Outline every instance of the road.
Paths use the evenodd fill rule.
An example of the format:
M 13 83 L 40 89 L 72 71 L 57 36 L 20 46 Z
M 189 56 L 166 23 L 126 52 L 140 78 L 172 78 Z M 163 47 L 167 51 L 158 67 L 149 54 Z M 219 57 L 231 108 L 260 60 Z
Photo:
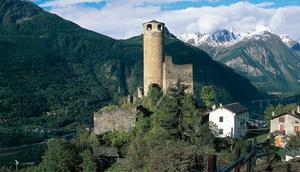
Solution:
M 30 144 L 28 144 L 15 147 L 3 148 L 0 149 L 0 158 L 3 158 L 4 157 L 18 154 L 27 149 L 32 148 L 46 144 L 47 144 L 48 140 L 38 143 Z
M 9 156 L 16 155 L 20 153 L 25 150 L 39 146 L 47 144 L 49 140 L 51 140 L 57 138 L 63 138 L 69 141 L 76 135 L 76 131 L 72 131 L 74 132 L 71 132 L 62 136 L 49 139 L 46 140 L 42 142 L 38 143 L 31 144 L 27 144 L 15 147 L 1 148 L 0 149 L 0 158 L 6 157 Z

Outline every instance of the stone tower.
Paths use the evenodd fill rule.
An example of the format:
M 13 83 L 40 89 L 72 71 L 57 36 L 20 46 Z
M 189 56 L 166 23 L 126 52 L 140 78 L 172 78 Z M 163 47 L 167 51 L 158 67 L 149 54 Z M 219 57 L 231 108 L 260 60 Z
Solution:
M 152 21 L 144 23 L 143 25 L 144 31 L 144 35 L 143 40 L 144 48 L 143 53 L 144 51 L 144 95 L 147 95 L 149 86 L 152 84 L 158 84 L 162 89 L 163 69 L 164 45 L 164 25 L 166 24 L 153 20 Z

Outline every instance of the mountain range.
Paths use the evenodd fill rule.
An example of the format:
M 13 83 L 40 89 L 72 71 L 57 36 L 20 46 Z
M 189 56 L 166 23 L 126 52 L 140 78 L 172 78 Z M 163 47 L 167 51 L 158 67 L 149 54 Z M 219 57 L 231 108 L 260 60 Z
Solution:
M 0 127 L 10 126 L 25 127 L 31 126 L 38 127 L 57 128 L 69 126 L 74 122 L 83 123 L 91 121 L 92 112 L 104 105 L 121 101 L 124 96 L 135 93 L 137 87 L 142 85 L 143 79 L 143 64 L 142 35 L 125 40 L 117 40 L 101 34 L 90 31 L 60 17 L 43 10 L 29 1 L 17 0 L 0 0 L 0 7 L 0 115 Z M 182 42 L 170 33 L 166 31 L 165 48 L 166 54 L 171 55 L 175 64 L 193 64 L 194 70 L 194 86 L 195 96 L 198 97 L 202 85 L 213 85 L 218 92 L 219 100 L 225 102 L 238 101 L 246 103 L 253 99 L 261 98 L 265 95 L 256 89 L 249 81 L 226 66 L 216 62 L 206 53 L 199 49 Z
M 247 78 L 259 89 L 272 94 L 294 94 L 300 92 L 300 43 L 286 34 L 281 36 L 274 34 L 269 28 L 261 27 L 249 32 L 240 32 L 233 29 L 223 29 L 210 33 L 187 33 L 177 36 L 178 38 L 187 43 L 206 51 L 213 59 L 233 69 L 241 75 Z

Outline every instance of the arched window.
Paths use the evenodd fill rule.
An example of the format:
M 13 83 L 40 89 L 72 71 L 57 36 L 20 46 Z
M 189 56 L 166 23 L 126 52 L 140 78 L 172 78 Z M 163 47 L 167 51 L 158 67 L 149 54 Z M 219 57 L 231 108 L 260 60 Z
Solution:
M 157 29 L 161 31 L 162 30 L 162 26 L 163 25 L 159 24 L 157 25 Z
M 147 29 L 148 31 L 152 30 L 152 25 L 150 24 L 147 25 Z

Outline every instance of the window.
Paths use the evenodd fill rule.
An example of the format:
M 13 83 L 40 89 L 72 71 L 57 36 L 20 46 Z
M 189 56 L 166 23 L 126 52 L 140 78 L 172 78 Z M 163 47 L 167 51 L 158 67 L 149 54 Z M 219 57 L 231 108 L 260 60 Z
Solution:
M 296 124 L 300 123 L 298 122 L 300 121 L 295 121 Z
M 297 126 L 295 126 L 294 129 L 295 132 L 298 132 L 299 131 L 299 127 Z
M 223 129 L 219 129 L 219 135 L 223 135 Z
M 162 30 L 162 26 L 163 25 L 159 24 L 157 25 L 157 29 L 161 31 Z
M 284 122 L 284 117 L 280 117 L 279 120 L 279 122 Z
M 150 24 L 147 25 L 147 29 L 148 31 L 152 30 L 152 25 Z
M 219 122 L 223 122 L 223 116 L 220 116 L 219 118 Z

